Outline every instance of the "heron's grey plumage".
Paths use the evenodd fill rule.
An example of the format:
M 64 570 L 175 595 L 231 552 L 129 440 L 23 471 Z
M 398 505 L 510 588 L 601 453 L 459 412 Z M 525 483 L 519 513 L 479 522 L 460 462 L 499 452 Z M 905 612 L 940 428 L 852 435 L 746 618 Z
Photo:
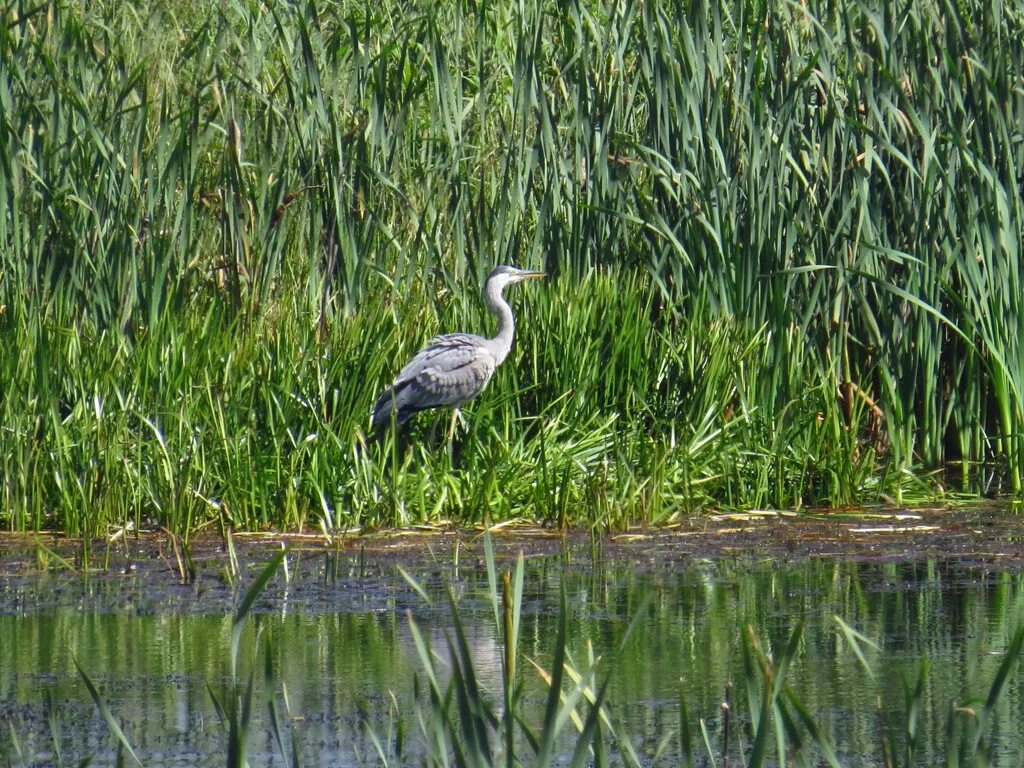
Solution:
M 499 266 L 489 274 L 484 290 L 485 302 L 498 318 L 498 334 L 490 339 L 473 334 L 455 333 L 436 336 L 403 368 L 393 382 L 377 400 L 371 412 L 372 426 L 378 433 L 389 424 L 393 414 L 398 425 L 404 424 L 415 412 L 450 405 L 457 406 L 475 397 L 484 389 L 496 369 L 506 358 L 511 348 L 514 332 L 514 319 L 511 309 L 501 293 L 506 286 L 528 279 L 543 277 L 544 273 Z

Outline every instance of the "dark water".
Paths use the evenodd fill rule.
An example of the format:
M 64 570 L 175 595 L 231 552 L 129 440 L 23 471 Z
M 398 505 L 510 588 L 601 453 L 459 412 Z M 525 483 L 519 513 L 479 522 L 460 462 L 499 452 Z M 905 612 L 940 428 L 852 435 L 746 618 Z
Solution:
M 521 652 L 542 664 L 549 660 L 561 590 L 565 590 L 570 644 L 578 667 L 594 652 L 611 673 L 610 710 L 646 764 L 676 765 L 680 685 L 694 726 L 703 718 L 719 766 L 722 752 L 722 700 L 729 682 L 734 682 L 731 760 L 737 765 L 750 740 L 740 634 L 749 624 L 767 649 L 778 652 L 799 621 L 804 631 L 789 679 L 791 687 L 826 732 L 843 765 L 880 765 L 883 728 L 901 722 L 907 685 L 913 685 L 923 660 L 929 663 L 919 722 L 919 766 L 940 763 L 950 707 L 984 700 L 1013 630 L 1024 620 L 1024 579 L 1014 566 L 911 553 L 899 558 L 791 557 L 753 551 L 673 557 L 666 538 L 656 546 L 594 548 L 588 540 L 522 543 L 527 552 Z M 159 558 L 125 575 L 114 569 L 90 576 L 7 566 L 0 581 L 0 763 L 55 766 L 93 756 L 93 765 L 113 765 L 116 743 L 75 669 L 76 658 L 101 692 L 145 765 L 222 765 L 227 738 L 208 691 L 224 697 L 230 677 L 231 612 L 241 593 L 217 574 L 224 564 L 211 555 L 193 584 L 181 585 Z M 411 617 L 440 649 L 451 619 L 442 599 L 429 606 L 398 574 L 397 564 L 409 569 L 435 599 L 451 583 L 482 681 L 497 691 L 501 664 L 478 539 L 455 553 L 450 546 L 387 557 L 356 551 L 292 554 L 287 579 L 280 572 L 265 591 L 243 636 L 241 659 L 259 658 L 257 685 L 264 679 L 263 652 L 269 649 L 276 698 L 305 765 L 380 765 L 367 723 L 390 750 L 398 721 L 404 718 L 403 755 L 391 763 L 414 762 L 423 749 L 412 706 L 413 677 L 421 670 L 408 628 Z M 992 723 L 993 766 L 1024 766 L 1024 673 L 1016 666 Z M 282 765 L 262 705 L 249 749 L 251 765 Z M 836 615 L 883 649 L 864 648 L 875 676 L 868 674 L 841 637 Z M 525 658 L 519 670 L 527 686 L 524 708 L 543 711 L 544 687 Z M 249 552 L 241 583 L 248 583 L 268 555 Z M 505 543 L 499 565 L 507 570 L 518 545 Z M 629 622 L 639 614 L 635 631 L 624 641 Z

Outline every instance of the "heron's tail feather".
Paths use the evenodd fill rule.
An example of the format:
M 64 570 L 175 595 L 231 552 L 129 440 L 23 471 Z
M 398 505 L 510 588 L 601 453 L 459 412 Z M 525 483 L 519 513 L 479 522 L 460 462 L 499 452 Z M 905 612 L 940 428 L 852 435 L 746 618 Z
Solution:
M 374 434 L 374 439 L 378 441 L 390 426 L 393 418 L 396 425 L 401 426 L 416 412 L 421 409 L 412 407 L 407 403 L 404 394 L 408 383 L 402 382 L 388 388 L 376 401 L 371 412 L 371 424 Z

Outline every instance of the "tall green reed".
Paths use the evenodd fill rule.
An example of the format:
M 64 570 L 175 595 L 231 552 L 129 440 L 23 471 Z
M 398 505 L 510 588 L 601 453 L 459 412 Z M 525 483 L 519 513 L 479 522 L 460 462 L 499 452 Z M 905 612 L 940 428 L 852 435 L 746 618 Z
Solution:
M 1004 462 L 1012 490 L 1021 483 L 1020 233 L 1021 18 L 1013 9 L 977 2 L 892 7 L 869 0 L 760 8 L 752 3 L 554 4 L 536 0 L 495 8 L 457 3 L 361 6 L 310 2 L 274 9 L 234 2 L 140 10 L 55 1 L 13 4 L 0 33 L 0 198 L 0 326 L 11 341 L 3 353 L 4 524 L 99 532 L 107 522 L 152 520 L 185 532 L 221 518 L 240 525 L 393 524 L 445 514 L 477 494 L 462 518 L 478 520 L 485 506 L 468 473 L 484 471 L 505 486 L 526 466 L 546 478 L 527 502 L 549 520 L 602 487 L 621 515 L 594 514 L 611 524 L 662 520 L 709 503 L 737 506 L 839 503 L 942 493 L 919 478 L 950 460 Z M 396 478 L 362 462 L 357 447 L 373 392 L 433 330 L 487 326 L 475 289 L 490 266 L 506 260 L 547 267 L 552 287 L 521 300 L 520 357 L 479 406 L 455 467 L 424 454 Z M 739 340 L 721 375 L 681 366 L 725 327 Z M 512 489 L 496 508 L 518 509 L 527 489 Z M 119 503 L 108 488 L 131 489 Z

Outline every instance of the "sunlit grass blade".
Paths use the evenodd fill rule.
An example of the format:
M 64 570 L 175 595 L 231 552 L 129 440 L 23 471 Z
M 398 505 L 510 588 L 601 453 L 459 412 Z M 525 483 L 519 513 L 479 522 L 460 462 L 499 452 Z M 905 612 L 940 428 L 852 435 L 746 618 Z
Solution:
M 141 766 L 142 764 L 119 724 L 90 678 L 79 662 L 76 656 L 72 654 L 72 659 L 78 673 L 105 723 L 117 740 L 119 748 L 127 752 L 137 765 Z
M 565 595 L 563 590 L 560 594 L 560 600 L 553 647 L 550 674 L 546 681 L 548 689 L 542 722 L 543 726 L 538 737 L 538 745 L 537 764 L 547 764 L 553 757 L 557 732 L 556 724 L 563 719 L 569 711 L 573 711 L 574 702 L 569 702 L 570 706 L 560 709 L 560 700 L 562 693 L 563 668 L 566 660 L 566 650 L 567 636 Z
M 978 754 L 981 749 L 983 741 L 986 735 L 987 727 L 999 702 L 1003 699 L 1006 686 L 1012 672 L 1019 664 L 1022 651 L 1024 647 L 1024 625 L 1017 628 L 1012 634 L 1001 663 L 994 677 L 978 720 L 974 742 L 973 753 Z
M 574 766 L 595 765 L 608 765 L 608 760 L 604 748 L 601 726 L 604 702 L 609 682 L 606 678 L 594 695 L 592 700 L 588 704 L 587 717 L 580 731 L 577 743 L 571 759 L 570 765 Z M 634 761 L 631 765 L 640 765 Z
M 449 639 L 449 654 L 452 662 L 453 682 L 458 713 L 465 745 L 474 764 L 490 765 L 492 751 L 490 733 L 495 723 L 495 718 L 487 704 L 477 679 L 471 651 L 466 639 L 454 596 L 448 587 L 447 593 L 455 639 L 454 646 Z
M 873 678 L 875 674 L 873 666 L 869 664 L 863 653 L 862 646 L 866 645 L 876 651 L 881 650 L 877 644 L 850 626 L 838 616 L 833 616 L 833 621 L 835 622 L 847 644 L 853 652 L 862 668 L 869 676 Z
M 240 640 L 246 624 L 246 620 L 253 605 L 288 554 L 286 548 L 281 551 L 275 554 L 261 570 L 247 590 L 235 611 L 232 627 L 231 646 L 231 663 L 232 675 L 236 674 Z

